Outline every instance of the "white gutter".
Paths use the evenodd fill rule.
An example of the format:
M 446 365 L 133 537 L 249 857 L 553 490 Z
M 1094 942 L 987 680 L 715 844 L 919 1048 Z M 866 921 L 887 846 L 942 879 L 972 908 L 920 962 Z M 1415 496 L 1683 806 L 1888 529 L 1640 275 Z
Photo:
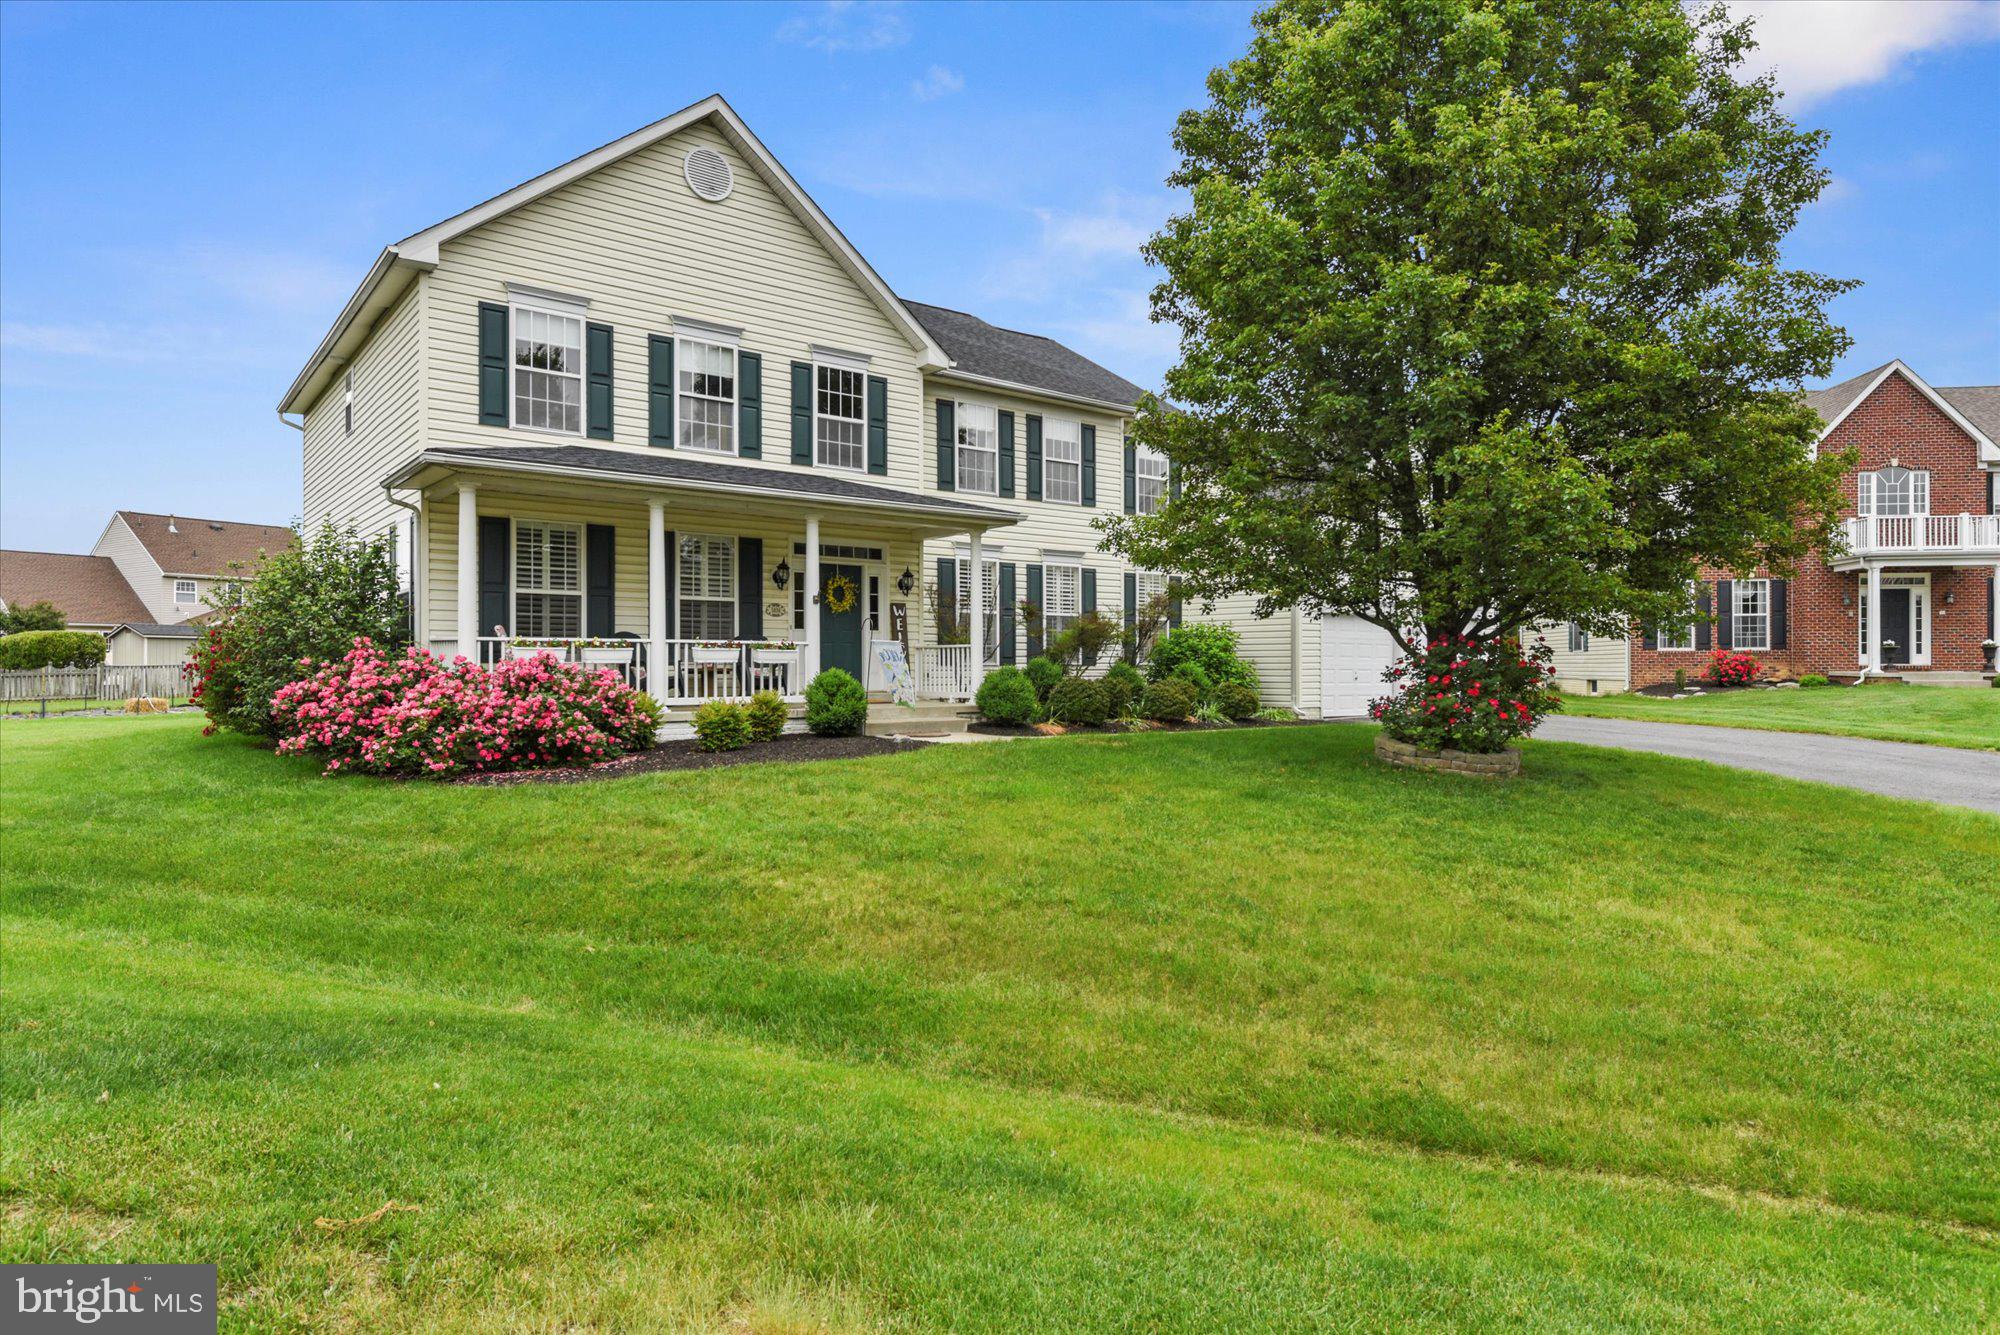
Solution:
M 1069 393 L 969 372 L 955 368 L 930 372 L 931 378 L 1017 392 L 1024 396 L 1053 400 L 1096 408 L 1123 417 L 1131 417 L 1136 411 L 1136 405 Z

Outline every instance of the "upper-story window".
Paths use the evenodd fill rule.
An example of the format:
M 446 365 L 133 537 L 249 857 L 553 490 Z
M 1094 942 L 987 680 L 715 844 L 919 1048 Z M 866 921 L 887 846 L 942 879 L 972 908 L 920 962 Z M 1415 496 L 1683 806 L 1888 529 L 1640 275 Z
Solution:
M 1734 648 L 1745 650 L 1764 650 L 1770 647 L 1770 601 L 1769 580 L 1737 580 L 1733 585 L 1732 642 Z
M 676 360 L 679 396 L 678 443 L 681 448 L 726 454 L 736 454 L 736 365 L 737 349 L 727 345 L 680 338 Z
M 1141 446 L 1136 452 L 1135 493 L 1135 509 L 1138 514 L 1152 514 L 1165 503 L 1169 493 L 1168 476 L 1168 463 L 1165 457 Z
M 184 605 L 194 605 L 198 600 L 198 584 L 194 579 L 176 579 L 174 586 L 174 599 L 177 604 Z
M 955 406 L 956 454 L 955 464 L 956 490 L 998 494 L 998 437 L 997 410 L 989 405 L 959 402 Z
M 1857 476 L 1857 514 L 1864 516 L 1874 515 L 1891 516 L 1925 514 L 1929 512 L 1929 473 L 1895 466 L 1891 466 L 1874 472 L 1864 472 Z
M 517 519 L 514 524 L 514 635 L 535 638 L 580 636 L 583 628 L 582 565 L 582 537 L 579 525 Z
M 581 435 L 584 366 L 583 347 L 584 321 L 581 315 L 517 304 L 512 309 L 514 344 L 513 375 L 514 425 Z
M 1082 491 L 1081 485 L 1082 463 L 1081 423 L 1073 420 L 1050 417 L 1044 419 L 1043 429 L 1044 447 L 1044 470 L 1043 497 L 1049 501 L 1081 505 Z
M 816 407 L 815 424 L 816 460 L 820 465 L 862 471 L 866 463 L 865 373 L 860 370 L 836 365 L 820 364 L 816 366 Z

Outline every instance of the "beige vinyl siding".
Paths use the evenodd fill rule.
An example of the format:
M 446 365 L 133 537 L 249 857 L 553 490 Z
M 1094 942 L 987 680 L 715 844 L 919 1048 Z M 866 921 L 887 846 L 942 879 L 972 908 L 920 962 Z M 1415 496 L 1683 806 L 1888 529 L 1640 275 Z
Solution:
M 365 535 L 379 533 L 395 522 L 409 520 L 408 512 L 390 504 L 380 486 L 381 479 L 418 450 L 421 437 L 418 388 L 425 364 L 421 346 L 423 294 L 421 281 L 386 316 L 352 363 L 356 379 L 354 430 L 349 435 L 344 428 L 344 374 L 336 372 L 328 389 L 304 416 L 302 525 L 308 534 L 328 520 L 352 525 Z
M 110 558 L 155 621 L 164 625 L 181 621 L 199 609 L 177 610 L 173 600 L 172 581 L 164 579 L 160 567 L 121 516 L 115 514 L 89 554 Z
M 1581 694 L 1590 692 L 1590 682 L 1595 681 L 1597 694 L 1621 692 L 1629 689 L 1629 662 L 1628 641 L 1623 637 L 1590 636 L 1586 650 L 1574 652 L 1568 649 L 1568 629 L 1566 623 L 1552 623 L 1537 627 L 1533 633 L 1545 637 L 1554 652 L 1553 665 L 1556 670 L 1556 684 L 1565 692 Z
M 433 446 L 564 444 L 647 451 L 647 336 L 670 333 L 676 316 L 742 328 L 741 348 L 763 357 L 763 465 L 790 469 L 790 364 L 812 359 L 812 344 L 865 354 L 888 385 L 889 473 L 882 481 L 909 488 L 919 482 L 921 462 L 919 356 L 905 335 L 723 136 L 705 124 L 689 128 L 444 245 L 437 269 L 426 276 L 429 370 L 425 380 L 426 439 Z M 477 304 L 507 302 L 510 282 L 586 299 L 588 320 L 613 327 L 614 439 L 607 441 L 521 429 L 480 426 L 477 419 Z M 681 173 L 685 153 L 696 146 L 710 147 L 729 160 L 736 182 L 728 200 L 710 204 L 694 196 Z
M 1239 654 L 1253 665 L 1258 674 L 1260 697 L 1265 705 L 1290 707 L 1317 713 L 1319 672 L 1317 622 L 1311 617 L 1300 618 L 1300 676 L 1294 677 L 1294 615 L 1286 609 L 1261 620 L 1254 615 L 1257 598 L 1253 595 L 1234 595 L 1217 600 L 1211 609 L 1191 600 L 1184 603 L 1184 624 L 1198 622 L 1226 624 L 1239 632 Z

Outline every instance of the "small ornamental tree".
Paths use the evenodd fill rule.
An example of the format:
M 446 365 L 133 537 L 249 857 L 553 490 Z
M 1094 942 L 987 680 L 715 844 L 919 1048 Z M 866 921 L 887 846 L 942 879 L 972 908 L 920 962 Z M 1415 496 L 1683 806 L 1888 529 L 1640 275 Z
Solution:
M 1429 642 L 1421 652 L 1391 667 L 1384 676 L 1396 689 L 1373 703 L 1370 712 L 1391 738 L 1429 750 L 1493 753 L 1532 731 L 1541 719 L 1561 706 L 1553 682 L 1552 651 L 1543 641 L 1526 647 L 1513 637 L 1482 639 L 1449 635 Z

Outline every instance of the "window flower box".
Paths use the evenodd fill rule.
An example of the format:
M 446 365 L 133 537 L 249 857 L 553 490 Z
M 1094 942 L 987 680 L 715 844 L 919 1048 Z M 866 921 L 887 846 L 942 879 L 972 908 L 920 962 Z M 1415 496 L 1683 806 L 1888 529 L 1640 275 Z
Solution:
M 799 651 L 796 645 L 773 644 L 757 645 L 751 649 L 751 660 L 754 666 L 795 668 L 799 660 Z
M 689 652 L 692 663 L 703 666 L 732 666 L 738 662 L 741 650 L 739 645 L 728 643 L 701 643 L 693 646 Z

